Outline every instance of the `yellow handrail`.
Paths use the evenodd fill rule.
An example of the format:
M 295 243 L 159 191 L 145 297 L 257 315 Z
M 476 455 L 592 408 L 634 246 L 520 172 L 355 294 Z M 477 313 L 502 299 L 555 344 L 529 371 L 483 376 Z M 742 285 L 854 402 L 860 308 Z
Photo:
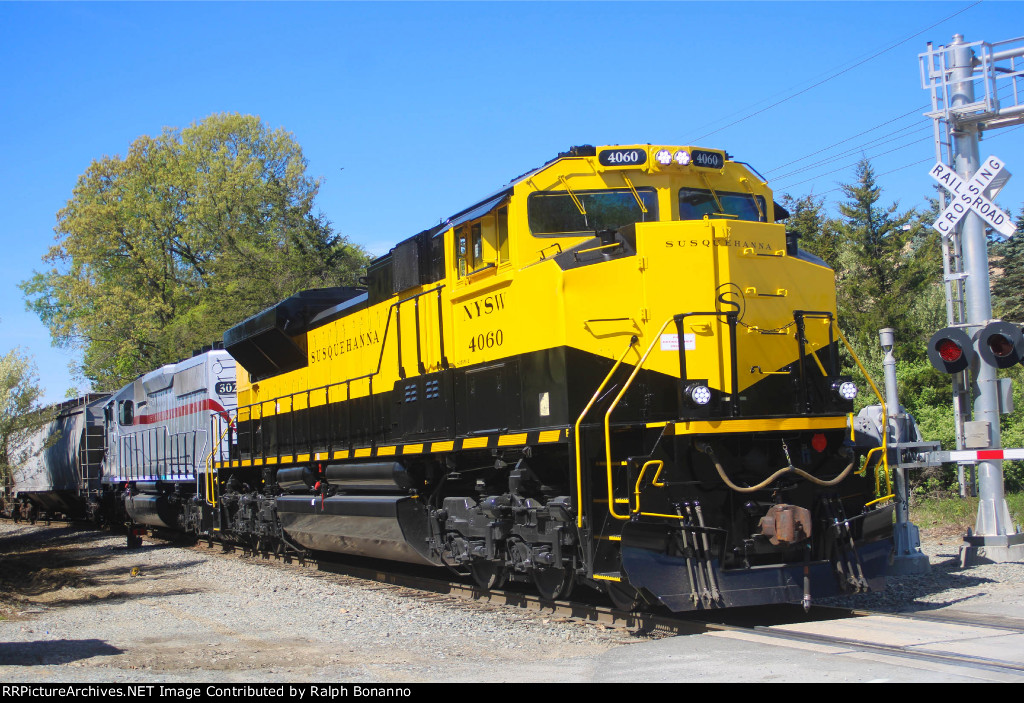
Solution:
M 674 519 L 683 521 L 687 519 L 686 516 L 680 515 L 641 512 L 634 513 L 639 516 L 648 517 L 653 517 Z
M 652 480 L 652 485 L 661 488 L 665 486 L 664 482 L 658 483 L 659 476 L 664 467 L 664 462 L 660 460 L 649 460 L 643 464 L 634 488 L 634 493 L 636 501 L 636 507 L 630 511 L 634 513 L 640 513 L 640 502 L 641 484 L 646 471 L 650 465 L 657 465 L 658 467 Z
M 650 345 L 635 367 L 620 391 L 606 412 L 604 424 L 608 497 L 610 514 L 613 518 L 621 520 L 628 520 L 630 516 L 616 514 L 614 506 L 612 467 L 610 440 L 610 416 L 634 380 L 636 376 L 660 339 L 661 335 L 669 324 L 674 321 L 674 316 L 670 316 L 653 337 Z
M 833 326 L 863 375 L 868 382 L 880 403 L 883 414 L 882 446 L 880 447 L 882 451 L 882 465 L 886 483 L 886 493 L 892 493 L 892 485 L 888 460 L 888 446 L 887 442 L 888 432 L 888 408 L 876 385 L 836 322 L 833 320 Z M 876 494 L 881 493 L 879 476 L 876 469 Z M 877 447 L 869 451 L 865 459 L 865 470 L 871 454 L 878 449 Z
M 216 480 L 213 470 L 213 456 L 215 452 L 214 446 L 219 447 L 227 434 L 233 426 L 233 422 L 229 422 L 227 427 L 216 442 L 211 448 L 205 462 L 207 469 L 205 474 L 206 494 L 204 497 L 205 502 L 212 507 L 216 507 L 216 499 L 215 494 Z
M 640 511 L 640 488 L 643 477 L 648 467 L 657 463 L 658 468 L 652 480 L 652 485 L 661 488 L 666 486 L 664 482 L 659 483 L 658 480 L 665 463 L 660 460 L 648 460 L 642 467 L 635 486 L 636 507 L 631 510 L 632 514 L 647 517 L 651 517 L 675 519 L 681 521 L 687 518 L 681 515 L 664 514 L 644 512 Z
M 605 387 L 634 345 L 638 342 L 638 338 L 633 334 L 626 349 L 615 363 L 598 388 L 582 412 L 575 424 L 574 431 L 577 496 L 577 527 L 582 529 L 583 513 L 582 478 L 580 444 L 580 427 L 584 418 L 600 396 Z

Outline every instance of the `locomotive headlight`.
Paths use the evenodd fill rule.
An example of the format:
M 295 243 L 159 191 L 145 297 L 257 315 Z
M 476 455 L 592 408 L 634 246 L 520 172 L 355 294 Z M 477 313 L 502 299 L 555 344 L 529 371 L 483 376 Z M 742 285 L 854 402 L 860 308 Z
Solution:
M 848 401 L 851 401 L 857 397 L 859 390 L 854 382 L 847 380 L 838 380 L 832 383 L 833 391 L 841 398 Z
M 672 156 L 671 152 L 667 149 L 660 149 L 655 155 L 655 161 L 660 165 L 670 165 L 672 162 Z
M 677 150 L 673 156 L 673 160 L 680 166 L 685 166 L 689 164 L 691 160 L 691 157 L 688 151 L 682 150 Z
M 707 405 L 711 400 L 711 390 L 706 386 L 697 383 L 689 385 L 686 389 L 686 395 L 693 404 L 699 407 Z

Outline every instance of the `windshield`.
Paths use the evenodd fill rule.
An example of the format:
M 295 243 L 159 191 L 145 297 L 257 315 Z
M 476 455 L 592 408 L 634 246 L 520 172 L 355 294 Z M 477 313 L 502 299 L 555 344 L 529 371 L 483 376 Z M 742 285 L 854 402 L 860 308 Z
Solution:
M 563 191 L 550 193 L 533 193 L 528 198 L 528 215 L 531 232 L 535 235 L 591 234 L 599 230 L 616 229 L 629 224 L 658 220 L 656 192 L 653 188 L 638 188 L 637 192 L 647 211 L 643 212 L 634 194 L 629 190 L 572 191 L 583 206 L 584 215 L 569 193 Z
M 724 192 L 716 190 L 714 194 L 709 190 L 688 188 L 681 188 L 679 192 L 679 220 L 690 220 L 701 219 L 706 215 L 712 217 L 726 215 L 737 219 L 751 221 L 765 221 L 766 209 L 764 196 L 753 196 L 749 193 Z M 721 210 L 715 200 L 716 194 L 721 205 Z M 758 198 L 756 205 L 754 199 Z

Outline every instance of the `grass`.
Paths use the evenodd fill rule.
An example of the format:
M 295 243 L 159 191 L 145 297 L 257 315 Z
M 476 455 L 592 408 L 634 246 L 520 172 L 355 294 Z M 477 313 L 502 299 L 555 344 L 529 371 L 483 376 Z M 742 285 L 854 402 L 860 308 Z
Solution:
M 922 530 L 932 529 L 937 531 L 946 530 L 964 533 L 968 527 L 974 529 L 978 508 L 978 499 L 954 497 L 945 498 L 929 497 L 915 497 L 911 499 L 910 520 Z M 1014 523 L 1024 525 L 1024 493 L 1012 493 L 1005 496 Z

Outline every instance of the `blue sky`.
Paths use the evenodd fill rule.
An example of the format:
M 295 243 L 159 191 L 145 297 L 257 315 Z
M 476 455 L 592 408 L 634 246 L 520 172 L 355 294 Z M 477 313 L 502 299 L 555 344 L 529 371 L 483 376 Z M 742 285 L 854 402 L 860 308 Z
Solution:
M 0 351 L 19 346 L 33 353 L 49 400 L 59 400 L 76 382 L 66 369 L 76 353 L 51 348 L 47 331 L 25 307 L 17 284 L 42 267 L 41 257 L 53 242 L 55 214 L 68 200 L 77 178 L 95 158 L 125 153 L 132 140 L 168 126 L 186 126 L 216 112 L 247 112 L 291 132 L 304 149 L 311 175 L 324 179 L 317 205 L 341 233 L 377 254 L 574 144 L 677 143 L 723 148 L 766 175 L 778 194 L 823 194 L 834 207 L 861 154 L 871 156 L 888 200 L 915 207 L 932 191 L 927 171 L 934 154 L 917 59 L 928 41 L 945 45 L 959 32 L 969 41 L 1003 41 L 1024 32 L 1024 4 L 989 2 L 809 2 L 331 3 L 0 3 L 0 318 Z M 1024 130 L 1003 129 L 982 141 L 982 155 L 998 154 L 1013 171 L 1024 173 Z M 1023 175 L 1011 180 L 998 200 L 1016 215 L 1024 201 Z M 785 164 L 887 122 L 881 127 L 807 161 Z

